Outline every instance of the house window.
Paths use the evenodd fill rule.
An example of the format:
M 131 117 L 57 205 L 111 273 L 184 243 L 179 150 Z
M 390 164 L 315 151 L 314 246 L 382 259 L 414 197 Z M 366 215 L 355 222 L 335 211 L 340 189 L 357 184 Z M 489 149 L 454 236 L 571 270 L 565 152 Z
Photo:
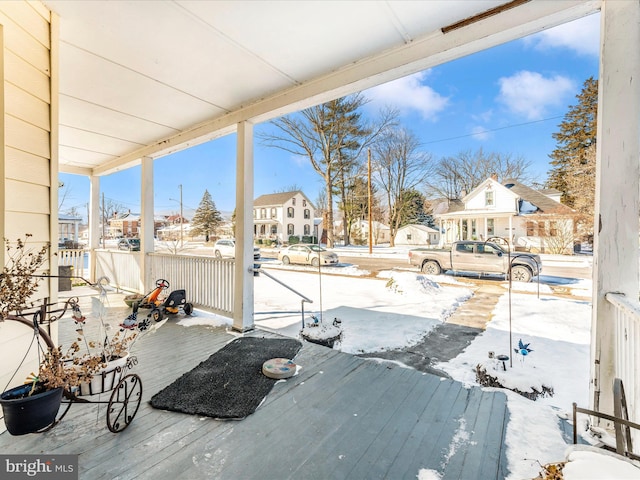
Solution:
M 305 224 L 304 227 L 304 235 L 310 235 L 310 226 L 309 224 Z
M 294 225 L 292 224 L 288 224 L 287 227 L 287 234 L 290 235 L 294 235 Z
M 485 191 L 485 206 L 494 206 L 494 193 L 492 190 L 489 190 Z
M 253 218 L 256 219 L 257 217 L 257 211 L 255 208 L 253 211 Z
M 471 220 L 471 222 L 472 225 L 471 228 L 472 239 L 476 239 L 477 237 L 477 227 L 476 220 L 475 219 Z
M 304 217 L 305 219 L 309 219 L 310 217 L 310 211 L 309 209 L 305 209 L 304 212 Z
M 557 226 L 557 222 L 555 221 L 550 221 L 549 224 L 549 232 L 550 236 L 556 236 L 558 235 Z
M 535 228 L 535 222 L 531 221 L 527 221 L 526 226 L 526 235 L 529 236 L 534 236 Z
M 266 218 L 266 210 L 267 209 L 263 208 L 262 207 L 261 212 L 260 218 Z
M 277 233 L 277 225 L 273 224 L 272 226 L 271 224 L 271 229 L 270 231 L 271 235 L 276 235 Z
M 413 238 L 412 237 L 411 233 L 407 233 L 406 236 L 406 240 L 409 241 Z
M 294 218 L 294 208 L 292 207 L 288 207 L 287 210 L 287 217 L 290 218 Z
M 294 205 L 296 205 L 296 199 L 295 197 L 291 199 L 292 203 L 292 205 L 296 206 Z
M 307 205 L 306 199 L 303 199 L 303 201 L 302 206 L 304 207 L 308 206 Z
M 260 226 L 260 235 L 264 235 L 265 233 L 265 226 L 264 224 Z
M 487 218 L 487 234 L 488 236 L 492 236 L 495 234 L 494 231 L 494 220 L 493 218 L 489 218 L 488 220 Z
M 276 218 L 277 214 L 276 208 L 271 208 L 271 218 Z

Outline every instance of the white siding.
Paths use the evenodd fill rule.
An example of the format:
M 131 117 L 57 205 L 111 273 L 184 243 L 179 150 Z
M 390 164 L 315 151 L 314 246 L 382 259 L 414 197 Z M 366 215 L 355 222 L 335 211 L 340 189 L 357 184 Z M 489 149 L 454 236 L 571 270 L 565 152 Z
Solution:
M 490 181 L 490 183 L 486 182 L 473 192 L 473 195 L 465 200 L 466 210 L 493 210 L 497 212 L 516 212 L 516 196 L 508 189 L 496 182 Z M 490 191 L 493 198 L 493 205 L 487 205 L 486 200 L 486 193 Z
M 51 118 L 57 118 L 56 109 L 57 95 L 51 95 L 52 76 L 56 80 L 55 61 L 51 60 L 51 26 L 48 12 L 40 3 L 16 2 L 0 2 L 0 73 L 2 77 L 0 103 L 3 113 L 2 119 L 0 161 L 0 236 L 14 241 L 28 233 L 33 234 L 33 242 L 28 245 L 34 249 L 51 240 L 57 218 L 57 189 L 51 190 L 52 183 L 57 187 L 57 159 L 55 155 L 57 140 L 57 125 L 51 125 Z M 37 363 L 34 350 L 20 370 L 15 372 L 26 352 L 33 333 L 29 329 L 15 322 L 6 321 L 0 325 L 0 383 L 5 387 L 13 375 L 10 386 L 21 384 L 28 373 L 37 371 Z M 50 282 L 45 280 L 32 299 L 57 296 L 57 281 Z M 0 252 L 0 262 L 7 262 L 4 247 Z M 51 265 L 46 266 L 55 272 L 57 261 L 52 257 Z M 56 338 L 56 325 L 52 324 L 53 333 Z M 4 426 L 0 420 L 0 432 Z

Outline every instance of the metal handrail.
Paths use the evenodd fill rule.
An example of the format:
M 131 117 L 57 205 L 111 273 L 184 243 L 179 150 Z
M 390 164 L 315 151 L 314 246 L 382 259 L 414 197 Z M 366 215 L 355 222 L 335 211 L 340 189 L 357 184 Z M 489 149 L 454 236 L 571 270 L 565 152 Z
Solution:
M 256 268 L 252 268 L 252 272 L 255 274 L 258 273 L 266 275 L 269 278 L 273 280 L 277 283 L 286 288 L 297 295 L 302 298 L 301 303 L 302 326 L 304 329 L 304 304 L 305 302 L 309 303 L 313 303 L 313 301 L 293 288 L 279 280 L 272 275 L 263 270 Z

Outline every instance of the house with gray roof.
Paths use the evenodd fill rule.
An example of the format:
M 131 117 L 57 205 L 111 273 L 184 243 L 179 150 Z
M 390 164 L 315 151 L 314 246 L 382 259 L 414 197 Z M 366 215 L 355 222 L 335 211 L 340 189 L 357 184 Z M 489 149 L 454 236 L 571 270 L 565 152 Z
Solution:
M 266 241 L 277 241 L 283 243 L 288 242 L 290 236 L 303 237 L 317 235 L 314 228 L 315 207 L 305 194 L 301 191 L 292 191 L 262 195 L 254 200 L 253 210 L 254 228 L 254 239 Z
M 501 184 L 493 178 L 488 178 L 462 199 L 446 200 L 438 203 L 434 209 L 434 216 L 442 233 L 440 244 L 448 244 L 460 240 L 484 240 L 495 237 L 503 239 L 514 248 L 535 252 L 554 253 L 569 253 L 573 251 L 575 231 L 573 210 L 559 202 L 559 192 L 535 190 L 514 180 L 508 180 Z

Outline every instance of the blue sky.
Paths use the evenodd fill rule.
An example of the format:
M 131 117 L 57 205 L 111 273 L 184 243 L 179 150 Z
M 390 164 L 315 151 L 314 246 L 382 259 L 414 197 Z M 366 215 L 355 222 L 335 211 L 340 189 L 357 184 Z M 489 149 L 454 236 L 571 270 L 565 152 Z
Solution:
M 386 105 L 400 110 L 402 124 L 420 139 L 423 150 L 437 159 L 464 151 L 478 149 L 521 157 L 533 164 L 531 172 L 541 182 L 545 182 L 549 168 L 548 156 L 556 146 L 552 136 L 570 105 L 574 105 L 584 82 L 589 76 L 598 77 L 599 13 L 537 34 L 459 59 L 363 92 L 370 101 L 364 108 L 365 115 L 373 117 Z M 188 218 L 197 207 L 206 188 L 210 192 L 219 210 L 231 213 L 235 204 L 235 135 L 231 135 L 154 161 L 155 210 L 159 213 L 179 213 L 180 183 L 183 187 L 183 208 Z M 263 147 L 256 138 L 254 149 L 254 197 L 281 190 L 292 185 L 300 186 L 311 200 L 315 201 L 324 184 L 306 158 L 295 157 L 278 149 Z M 132 211 L 140 212 L 140 166 L 129 170 L 101 178 L 101 193 Z M 66 194 L 61 213 L 75 207 L 86 218 L 89 189 L 88 177 L 61 174 L 59 179 L 65 183 Z M 262 123 L 254 128 L 256 133 L 270 126 Z

